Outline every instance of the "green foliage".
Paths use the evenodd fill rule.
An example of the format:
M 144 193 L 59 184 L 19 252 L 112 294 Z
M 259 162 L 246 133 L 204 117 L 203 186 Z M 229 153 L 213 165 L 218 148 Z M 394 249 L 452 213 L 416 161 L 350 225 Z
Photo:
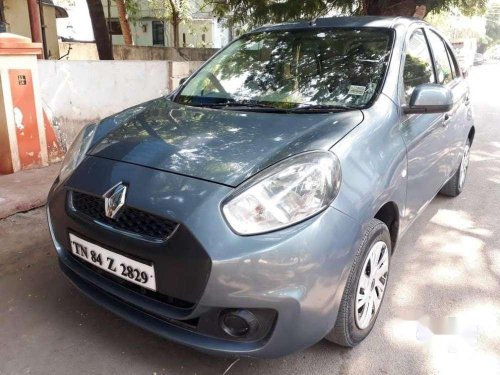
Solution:
M 139 20 L 141 15 L 140 13 L 141 9 L 138 0 L 124 0 L 124 2 L 126 9 L 127 16 L 128 20 L 134 23 Z
M 190 20 L 193 10 L 189 0 L 148 0 L 149 6 L 157 18 L 170 22 Z
M 484 22 L 482 17 L 475 16 L 471 17 L 464 16 L 462 13 L 455 10 L 453 12 L 441 13 L 437 14 L 433 12 L 426 17 L 426 21 L 434 26 L 449 39 L 453 41 L 463 39 L 474 38 L 478 40 L 485 37 Z
M 493 43 L 500 43 L 500 4 L 494 4 L 490 6 L 488 11 L 486 15 L 486 33 L 487 37 L 491 39 Z
M 70 7 L 75 6 L 75 1 L 77 0 L 55 0 L 54 3 L 59 6 L 68 6 Z
M 417 5 L 426 5 L 427 12 L 433 12 L 437 13 L 457 9 L 461 10 L 462 14 L 467 15 L 484 14 L 488 0 L 412 0 L 406 1 L 394 0 L 273 0 L 205 0 L 212 8 L 216 16 L 222 19 L 226 19 L 229 25 L 246 25 L 253 27 L 265 24 L 292 21 L 300 19 L 311 19 L 329 14 L 333 11 L 345 15 L 360 15 L 364 14 L 383 15 L 399 15 L 412 16 Z
M 427 11 L 430 12 L 439 13 L 451 11 L 455 9 L 459 10 L 462 15 L 467 16 L 481 15 L 485 13 L 487 6 L 489 0 L 430 0 L 426 1 L 421 1 L 427 5 Z
M 237 0 L 215 1 L 207 0 L 212 5 L 214 14 L 218 17 L 226 19 L 229 24 L 234 25 L 246 25 L 253 27 L 268 23 L 274 23 L 292 21 L 302 18 L 309 18 L 315 16 L 319 16 L 326 15 L 331 8 L 328 0 L 289 0 L 277 1 L 255 0 L 245 0 L 241 1 Z

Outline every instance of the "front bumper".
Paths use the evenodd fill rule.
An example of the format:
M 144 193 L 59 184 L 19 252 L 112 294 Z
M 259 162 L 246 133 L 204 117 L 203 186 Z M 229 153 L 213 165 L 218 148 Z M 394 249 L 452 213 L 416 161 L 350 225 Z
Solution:
M 257 357 L 278 357 L 309 346 L 322 339 L 333 327 L 353 254 L 360 238 L 360 224 L 333 207 L 302 223 L 277 232 L 247 237 L 238 236 L 229 229 L 220 212 L 219 205 L 231 188 L 187 177 L 89 156 L 65 184 L 56 183 L 49 194 L 48 209 L 49 225 L 62 270 L 82 292 L 103 306 L 136 325 L 176 342 L 207 352 L 226 355 L 243 355 Z M 153 244 L 119 235 L 77 220 L 67 212 L 67 194 L 72 188 L 101 195 L 111 186 L 125 179 L 130 185 L 130 204 L 156 214 L 165 215 L 179 223 L 185 232 L 182 239 L 190 249 L 186 260 L 171 246 L 182 247 L 182 241 L 175 242 L 172 236 L 170 244 Z M 186 279 L 196 278 L 191 288 L 182 286 L 185 282 L 173 287 L 166 285 L 158 297 L 130 287 L 88 267 L 79 261 L 69 252 L 68 231 L 76 231 L 107 247 L 116 248 L 130 255 L 144 258 L 149 254 L 165 265 L 170 258 L 182 272 L 191 264 L 193 269 Z M 222 309 L 249 309 L 262 319 L 263 332 L 251 339 L 236 339 L 217 332 L 217 317 Z M 93 179 L 85 178 L 92 171 Z M 176 276 L 182 280 L 184 272 Z M 157 273 L 161 273 L 164 268 L 157 268 Z M 179 300 L 188 304 L 178 304 Z

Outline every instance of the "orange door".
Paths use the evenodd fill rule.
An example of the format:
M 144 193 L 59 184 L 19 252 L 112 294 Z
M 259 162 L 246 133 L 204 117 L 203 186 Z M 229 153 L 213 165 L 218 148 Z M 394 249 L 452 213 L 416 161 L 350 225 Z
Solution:
M 21 164 L 21 169 L 26 169 L 37 166 L 42 165 L 41 154 L 41 150 L 36 113 L 32 78 L 31 71 L 23 69 L 13 69 L 9 71 L 9 76 L 13 102 L 14 110 L 14 121 L 16 128 L 19 156 Z

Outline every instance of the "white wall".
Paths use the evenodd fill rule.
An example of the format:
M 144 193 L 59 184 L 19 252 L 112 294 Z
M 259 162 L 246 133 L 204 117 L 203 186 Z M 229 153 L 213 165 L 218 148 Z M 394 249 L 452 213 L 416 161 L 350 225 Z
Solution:
M 53 126 L 66 146 L 70 144 L 81 128 L 88 123 L 96 121 L 129 107 L 160 96 L 168 92 L 170 81 L 169 63 L 165 61 L 49 61 L 39 60 L 38 62 L 42 99 L 46 113 L 51 119 Z
M 68 42 L 59 42 L 59 48 L 62 61 L 63 60 L 99 60 L 98 52 L 97 47 L 95 43 Z

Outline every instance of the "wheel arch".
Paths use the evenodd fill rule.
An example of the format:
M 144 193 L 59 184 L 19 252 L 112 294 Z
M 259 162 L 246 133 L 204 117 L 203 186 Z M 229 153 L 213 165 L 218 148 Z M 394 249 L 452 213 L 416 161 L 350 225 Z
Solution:
M 392 251 L 394 251 L 397 243 L 399 234 L 400 218 L 398 206 L 394 201 L 390 201 L 381 206 L 375 215 L 374 218 L 379 220 L 386 224 L 389 230 L 391 239 L 391 245 Z
M 468 135 L 468 139 L 469 139 L 471 146 L 472 144 L 474 139 L 475 133 L 475 126 L 472 126 L 469 131 Z

